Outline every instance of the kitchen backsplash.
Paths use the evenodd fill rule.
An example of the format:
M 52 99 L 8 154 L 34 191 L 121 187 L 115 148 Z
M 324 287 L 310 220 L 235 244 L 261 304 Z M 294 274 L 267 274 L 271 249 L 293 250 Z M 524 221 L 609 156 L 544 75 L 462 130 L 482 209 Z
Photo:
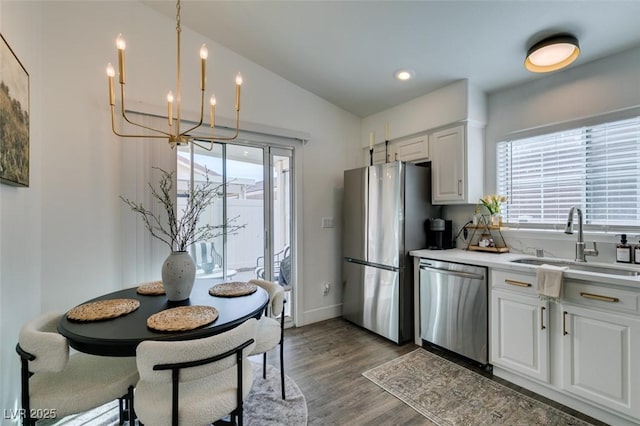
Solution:
M 563 233 L 564 224 L 558 224 L 558 230 L 504 229 L 501 232 L 512 253 L 520 253 L 536 256 L 536 249 L 544 249 L 544 257 L 552 257 L 574 259 L 575 255 L 575 244 L 577 240 L 577 223 L 573 236 Z M 607 233 L 584 231 L 585 247 L 592 248 L 592 242 L 596 242 L 599 253 L 597 257 L 587 256 L 587 262 L 616 263 L 616 245 L 620 240 L 619 233 Z M 463 233 L 459 232 L 462 226 L 470 220 L 473 214 L 474 205 L 449 205 L 443 207 L 443 217 L 453 220 L 453 229 L 454 235 L 459 234 L 455 247 L 462 248 L 466 247 L 467 242 L 463 237 Z M 639 243 L 640 233 L 627 232 L 628 241 L 632 246 Z

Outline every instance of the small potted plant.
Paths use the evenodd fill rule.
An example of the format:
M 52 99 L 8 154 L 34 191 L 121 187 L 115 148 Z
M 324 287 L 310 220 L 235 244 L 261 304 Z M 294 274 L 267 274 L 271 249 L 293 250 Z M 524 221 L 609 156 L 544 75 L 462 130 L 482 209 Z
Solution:
M 188 247 L 196 241 L 209 240 L 224 234 L 231 234 L 244 227 L 244 225 L 231 225 L 237 218 L 232 219 L 220 225 L 198 224 L 199 219 L 204 210 L 223 194 L 222 185 L 216 185 L 209 179 L 208 170 L 205 169 L 205 181 L 188 189 L 187 203 L 179 218 L 174 204 L 173 191 L 174 173 L 157 168 L 161 174 L 158 190 L 149 183 L 153 198 L 161 205 L 166 216 L 166 223 L 160 214 L 156 214 L 142 205 L 121 196 L 122 201 L 130 207 L 132 211 L 139 213 L 147 229 L 151 235 L 169 246 L 171 252 L 165 261 L 162 268 L 162 280 L 168 300 L 177 301 L 188 299 L 194 283 L 196 270 L 195 264 L 191 256 L 187 251 Z
M 489 195 L 480 199 L 480 202 L 486 207 L 489 212 L 491 216 L 491 224 L 494 226 L 501 226 L 501 220 L 500 209 L 502 204 L 508 200 L 505 196 L 497 195 Z

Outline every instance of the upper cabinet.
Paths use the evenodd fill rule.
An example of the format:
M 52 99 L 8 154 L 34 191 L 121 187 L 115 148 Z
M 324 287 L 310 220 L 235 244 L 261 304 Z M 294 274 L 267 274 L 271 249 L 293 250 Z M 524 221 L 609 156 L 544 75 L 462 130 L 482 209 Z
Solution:
M 484 155 L 483 128 L 469 123 L 465 123 L 433 132 L 429 136 L 430 155 L 432 172 L 432 203 L 437 204 L 476 204 L 483 195 L 484 167 Z
M 396 142 L 393 145 L 393 155 L 390 159 L 394 161 L 421 162 L 429 160 L 429 144 L 428 135 L 425 134 L 420 136 Z
M 429 139 L 427 133 L 421 136 L 394 142 L 390 142 L 386 148 L 384 143 L 374 145 L 373 156 L 373 163 L 377 164 L 394 161 L 419 162 L 429 161 Z

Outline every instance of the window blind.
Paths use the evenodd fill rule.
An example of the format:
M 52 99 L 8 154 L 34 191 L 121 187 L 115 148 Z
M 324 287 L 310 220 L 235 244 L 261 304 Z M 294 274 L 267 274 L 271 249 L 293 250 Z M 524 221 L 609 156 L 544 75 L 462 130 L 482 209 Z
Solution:
M 585 224 L 600 226 L 640 226 L 640 116 L 635 118 L 515 140 L 499 142 L 497 146 L 497 192 L 508 197 L 507 205 L 502 212 L 504 221 L 508 223 L 565 224 L 570 207 L 577 206 L 583 210 Z

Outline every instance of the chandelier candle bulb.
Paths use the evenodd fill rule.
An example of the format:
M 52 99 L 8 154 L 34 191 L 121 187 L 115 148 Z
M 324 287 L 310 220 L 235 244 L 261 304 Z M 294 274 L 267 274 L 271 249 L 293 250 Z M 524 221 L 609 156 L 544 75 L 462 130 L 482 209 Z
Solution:
M 115 71 L 111 63 L 108 63 L 106 71 L 108 76 L 109 90 L 109 101 L 111 106 L 115 106 L 115 100 L 114 83 L 113 78 L 115 74 Z
M 126 43 L 122 35 L 123 34 L 119 34 L 116 40 L 116 46 L 118 51 L 119 71 L 119 80 L 120 84 L 125 84 L 125 62 L 124 51 L 126 48 Z
M 174 99 L 172 91 L 170 91 L 167 96 L 168 108 L 168 121 L 170 128 L 173 124 L 173 103 Z
M 239 71 L 235 78 L 236 86 L 236 111 L 240 111 L 240 95 L 241 87 L 243 80 L 240 72 Z
M 215 127 L 215 110 L 216 100 L 215 95 L 212 95 L 210 99 L 210 127 L 213 128 Z
M 206 62 L 208 55 L 208 50 L 205 44 L 204 43 L 201 47 L 200 51 L 201 65 L 201 83 L 200 85 L 201 91 L 205 91 L 206 73 Z

